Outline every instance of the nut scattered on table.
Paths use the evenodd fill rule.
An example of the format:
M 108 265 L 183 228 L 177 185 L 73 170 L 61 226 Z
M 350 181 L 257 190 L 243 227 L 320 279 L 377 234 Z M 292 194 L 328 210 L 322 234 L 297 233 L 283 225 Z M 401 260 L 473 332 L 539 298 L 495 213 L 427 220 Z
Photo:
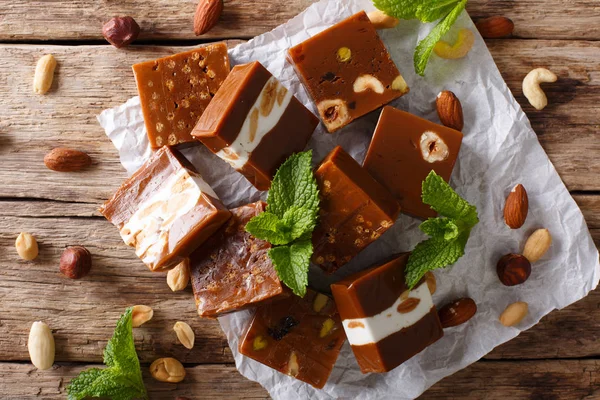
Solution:
M 18 254 L 23 260 L 30 261 L 34 259 L 38 256 L 39 251 L 37 242 L 34 236 L 30 234 L 25 232 L 21 232 L 18 236 L 15 242 L 15 246 Z
M 154 379 L 163 382 L 176 383 L 180 382 L 185 378 L 186 372 L 182 364 L 177 360 L 173 358 L 159 358 L 152 363 L 150 367 L 150 373 Z
M 182 345 L 188 349 L 193 349 L 195 341 L 195 336 L 194 332 L 190 326 L 186 322 L 178 321 L 174 324 L 173 329 L 176 334 L 178 339 Z
M 37 321 L 32 324 L 27 345 L 32 364 L 39 370 L 47 370 L 53 366 L 55 355 L 55 342 L 51 331 L 47 324 L 41 321 Z
M 67 148 L 55 148 L 48 153 L 44 158 L 44 162 L 47 168 L 59 172 L 74 172 L 79 171 L 91 165 L 91 159 L 88 154 L 80 151 Z
M 539 85 L 542 83 L 549 83 L 556 82 L 558 78 L 556 75 L 547 69 L 543 68 L 536 68 L 528 73 L 524 79 L 522 85 L 523 93 L 533 107 L 538 110 L 542 110 L 547 106 L 548 102 L 546 95 Z
M 436 99 L 436 107 L 438 115 L 442 124 L 455 130 L 462 131 L 464 126 L 463 112 L 461 103 L 460 101 L 453 92 L 445 90 L 439 93 Z
M 214 27 L 218 21 L 223 10 L 223 0 L 200 0 L 197 6 L 194 18 L 194 32 L 196 36 L 202 35 L 206 33 Z
M 501 282 L 506 286 L 515 286 L 524 283 L 529 277 L 531 273 L 531 265 L 529 260 L 523 256 L 518 254 L 507 254 L 500 258 L 497 264 L 497 274 Z
M 173 268 L 167 272 L 167 283 L 172 291 L 179 291 L 183 290 L 187 287 L 190 280 L 189 263 L 189 258 L 186 259 Z
M 436 292 L 437 286 L 436 278 L 434 274 L 430 271 L 429 271 L 425 273 L 425 277 L 426 283 L 431 294 L 432 295 Z
M 476 21 L 475 25 L 478 30 L 483 38 L 489 39 L 506 37 L 511 35 L 514 29 L 514 24 L 512 20 L 506 17 L 500 16 L 493 16 Z
M 477 305 L 471 298 L 465 297 L 456 300 L 442 307 L 438 311 L 438 315 L 443 329 L 460 325 L 471 319 L 477 313 Z
M 367 14 L 369 19 L 373 25 L 376 30 L 393 28 L 397 26 L 399 22 L 399 19 L 390 16 L 386 14 L 380 10 L 375 10 Z
M 549 229 L 539 229 L 533 232 L 526 242 L 524 247 L 523 256 L 525 257 L 532 263 L 537 261 L 544 256 L 544 255 L 549 249 L 552 243 L 552 238 L 548 230 Z
M 65 249 L 62 254 L 60 260 L 60 270 L 62 274 L 72 279 L 79 279 L 85 277 L 90 272 L 92 264 L 91 254 L 84 246 L 70 246 Z
M 52 54 L 47 54 L 39 59 L 36 66 L 33 85 L 34 92 L 38 94 L 45 94 L 51 88 L 54 76 L 55 69 L 57 64 L 56 60 Z
M 505 223 L 512 229 L 518 229 L 524 224 L 528 214 L 528 195 L 523 185 L 517 184 L 511 191 L 507 197 L 504 209 L 504 215 Z
M 114 17 L 103 25 L 102 33 L 105 39 L 116 48 L 121 48 L 127 46 L 139 37 L 140 28 L 136 21 L 131 16 L 127 16 L 123 17 Z
M 135 328 L 139 327 L 145 323 L 151 320 L 153 316 L 153 310 L 151 307 L 144 305 L 134 305 L 132 311 L 132 326 Z
M 472 31 L 467 28 L 462 28 L 458 33 L 458 37 L 455 43 L 451 44 L 445 41 L 441 40 L 434 46 L 434 52 L 440 57 L 446 59 L 457 59 L 465 57 L 471 49 L 475 41 L 475 37 Z
M 500 322 L 505 326 L 514 326 L 520 323 L 525 317 L 528 313 L 528 304 L 525 302 L 517 302 L 508 306 L 502 313 L 499 318 Z

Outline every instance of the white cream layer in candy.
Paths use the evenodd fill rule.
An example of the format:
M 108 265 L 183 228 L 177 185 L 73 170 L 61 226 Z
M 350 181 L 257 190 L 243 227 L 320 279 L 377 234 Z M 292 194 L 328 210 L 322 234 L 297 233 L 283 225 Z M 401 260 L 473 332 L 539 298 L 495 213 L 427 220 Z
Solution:
M 136 254 L 146 265 L 153 267 L 160 255 L 168 252 L 169 230 L 176 220 L 190 211 L 196 206 L 203 192 L 217 199 L 217 197 L 213 190 L 200 176 L 185 169 L 181 169 L 167 181 L 148 199 L 142 203 L 128 221 L 120 230 L 121 236 L 126 244 L 136 248 Z
M 265 135 L 271 131 L 279 122 L 290 102 L 293 96 L 287 89 L 280 84 L 276 78 L 271 77 L 266 83 L 247 116 L 238 135 L 231 145 L 220 150 L 216 155 L 226 161 L 235 169 L 241 169 L 248 161 L 252 152 L 260 143 Z
M 431 294 L 426 282 L 409 292 L 409 298 L 416 298 L 420 300 L 416 308 L 408 313 L 402 313 L 398 312 L 397 308 L 405 299 L 399 297 L 393 305 L 378 314 L 368 317 L 351 319 L 347 319 L 342 321 L 348 340 L 351 345 L 359 346 L 378 342 L 388 336 L 413 325 L 429 313 L 433 305 Z

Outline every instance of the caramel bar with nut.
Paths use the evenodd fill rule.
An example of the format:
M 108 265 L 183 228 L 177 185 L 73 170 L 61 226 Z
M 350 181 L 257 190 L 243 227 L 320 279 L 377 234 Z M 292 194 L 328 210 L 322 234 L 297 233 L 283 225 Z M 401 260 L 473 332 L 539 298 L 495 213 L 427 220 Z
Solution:
M 245 226 L 252 218 L 265 210 L 265 202 L 258 202 L 231 209 L 232 217 L 227 223 L 190 256 L 190 265 L 192 285 L 198 313 L 202 317 L 214 318 L 230 312 L 289 295 L 280 281 L 268 255 L 271 245 L 267 242 L 256 238 L 245 231 Z
M 347 263 L 361 251 L 378 238 L 393 225 L 400 211 L 400 206 L 391 193 L 381 185 L 346 152 L 339 145 L 322 161 L 315 174 L 321 198 L 319 224 L 313 234 L 313 244 L 314 250 L 312 261 L 321 267 L 326 273 L 332 273 Z
M 327 296 L 308 289 L 304 298 L 293 295 L 284 300 L 273 302 L 258 308 L 239 345 L 240 353 L 285 374 L 292 376 L 317 388 L 322 388 L 330 375 L 342 346 L 346 339 L 334 301 Z
M 405 284 L 405 268 L 409 253 L 393 256 L 389 261 L 350 276 L 339 282 L 331 285 L 332 290 L 348 340 L 363 373 L 390 371 L 420 352 L 443 336 L 443 330 L 426 281 L 422 280 L 411 291 Z
M 409 89 L 365 12 L 361 11 L 288 50 L 287 58 L 293 64 L 298 76 L 315 103 L 324 124 L 329 132 L 333 132 L 345 126 L 356 119 L 407 93 Z
M 247 64 L 235 66 L 191 133 L 218 156 L 242 174 L 259 190 L 267 190 L 278 167 L 293 153 L 303 150 L 317 125 L 319 120 L 283 86 L 258 61 Z
M 460 150 L 463 136 L 461 132 L 426 120 L 409 113 L 387 106 L 382 111 L 366 156 L 363 166 L 371 175 L 391 192 L 401 204 L 403 212 L 422 218 L 434 217 L 437 213 L 421 201 L 422 183 L 432 169 L 445 180 L 449 180 Z
M 181 262 L 228 220 L 231 214 L 222 204 L 212 189 L 181 154 L 167 145 L 159 150 L 123 184 L 109 200 L 100 208 L 100 212 L 114 225 L 118 228 L 122 238 L 126 244 L 135 248 L 136 255 L 153 271 L 163 271 L 175 266 Z
M 190 134 L 194 126 L 221 85 L 230 71 L 230 67 L 226 43 L 218 43 L 150 61 L 135 64 L 132 68 L 135 76 L 149 141 L 152 148 L 157 149 L 164 145 L 176 145 L 182 143 L 197 142 Z

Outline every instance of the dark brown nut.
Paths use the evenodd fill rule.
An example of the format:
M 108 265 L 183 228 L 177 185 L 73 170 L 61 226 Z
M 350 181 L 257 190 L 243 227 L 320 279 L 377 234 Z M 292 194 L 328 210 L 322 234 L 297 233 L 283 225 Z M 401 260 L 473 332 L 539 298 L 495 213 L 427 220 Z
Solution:
M 505 37 L 511 35 L 514 29 L 514 24 L 512 20 L 506 17 L 500 16 L 494 16 L 482 19 L 476 22 L 476 27 L 479 31 L 483 38 L 498 38 Z
M 500 259 L 497 264 L 497 273 L 500 280 L 505 286 L 515 286 L 524 283 L 529 277 L 531 273 L 531 264 L 527 258 L 518 254 L 507 254 Z
M 174 399 L 177 400 L 192 400 L 188 397 L 182 396 L 178 396 Z
M 72 279 L 80 279 L 87 275 L 90 271 L 92 263 L 90 252 L 83 246 L 72 246 L 65 249 L 60 259 L 60 270 L 62 274 Z
M 126 46 L 136 40 L 140 32 L 140 28 L 136 21 L 131 17 L 128 16 L 124 17 L 115 17 L 104 24 L 102 31 L 103 35 L 108 42 L 118 49 Z
M 66 148 L 55 148 L 48 153 L 44 158 L 44 162 L 47 168 L 59 172 L 75 172 L 83 169 L 91 165 L 91 159 L 88 154 L 80 151 Z
M 447 328 L 460 325 L 471 319 L 477 311 L 477 304 L 470 298 L 460 298 L 440 308 L 438 312 L 438 315 L 443 328 Z

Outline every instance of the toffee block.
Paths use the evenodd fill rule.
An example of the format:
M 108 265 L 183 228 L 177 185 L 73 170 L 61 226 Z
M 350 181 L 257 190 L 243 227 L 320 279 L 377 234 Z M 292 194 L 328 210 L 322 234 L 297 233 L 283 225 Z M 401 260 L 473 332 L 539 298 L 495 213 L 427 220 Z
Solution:
M 382 111 L 363 164 L 364 168 L 396 197 L 400 203 L 403 211 L 418 217 L 427 218 L 436 216 L 436 212 L 421 201 L 422 183 L 432 169 L 445 180 L 449 180 L 460 150 L 463 136 L 461 132 L 426 120 L 409 113 L 387 106 Z
M 409 252 L 395 256 L 387 262 L 350 276 L 339 282 L 331 285 L 332 292 L 337 305 L 351 347 L 363 373 L 390 371 L 420 352 L 443 336 L 443 330 L 426 281 L 422 280 L 416 287 L 409 291 L 406 285 L 404 269 L 408 260 Z
M 255 216 L 264 211 L 266 204 L 261 201 L 233 209 L 231 219 L 190 256 L 190 265 L 192 285 L 198 313 L 202 317 L 216 318 L 221 315 L 266 301 L 289 295 L 278 278 L 268 253 L 271 246 L 268 242 L 255 238 L 245 230 L 246 224 Z
M 133 65 L 133 69 L 140 98 L 147 134 L 152 148 L 157 149 L 164 145 L 173 145 L 197 141 L 190 134 L 194 126 L 230 71 L 226 43 L 217 43 L 185 52 Z
M 212 189 L 195 170 L 193 166 L 177 151 L 165 146 L 152 155 L 150 159 L 132 175 L 100 209 L 101 213 L 114 225 L 118 228 L 122 238 L 127 245 L 135 247 L 137 256 L 153 271 L 161 271 L 171 268 L 181 262 L 228 220 L 231 214 L 221 203 Z
M 294 67 L 301 81 L 315 103 L 324 124 L 329 132 L 333 132 L 345 126 L 356 119 L 407 93 L 409 89 L 365 12 L 361 11 L 288 50 L 287 57 Z
M 191 133 L 213 152 L 241 173 L 259 190 L 267 190 L 278 167 L 293 153 L 303 150 L 317 125 L 319 120 L 284 87 L 258 61 L 247 64 L 235 66 Z
M 316 171 L 315 175 L 321 197 L 319 223 L 313 234 L 313 244 L 314 250 L 312 261 L 331 274 L 348 262 L 361 251 L 378 238 L 393 225 L 400 211 L 400 206 L 391 194 L 381 185 L 347 153 L 338 145 L 322 162 Z
M 293 295 L 284 300 L 273 302 L 258 308 L 239 345 L 239 350 L 242 354 L 281 372 L 308 383 L 317 388 L 322 388 L 330 375 L 342 346 L 346 339 L 334 301 L 327 296 L 308 289 L 304 298 Z

